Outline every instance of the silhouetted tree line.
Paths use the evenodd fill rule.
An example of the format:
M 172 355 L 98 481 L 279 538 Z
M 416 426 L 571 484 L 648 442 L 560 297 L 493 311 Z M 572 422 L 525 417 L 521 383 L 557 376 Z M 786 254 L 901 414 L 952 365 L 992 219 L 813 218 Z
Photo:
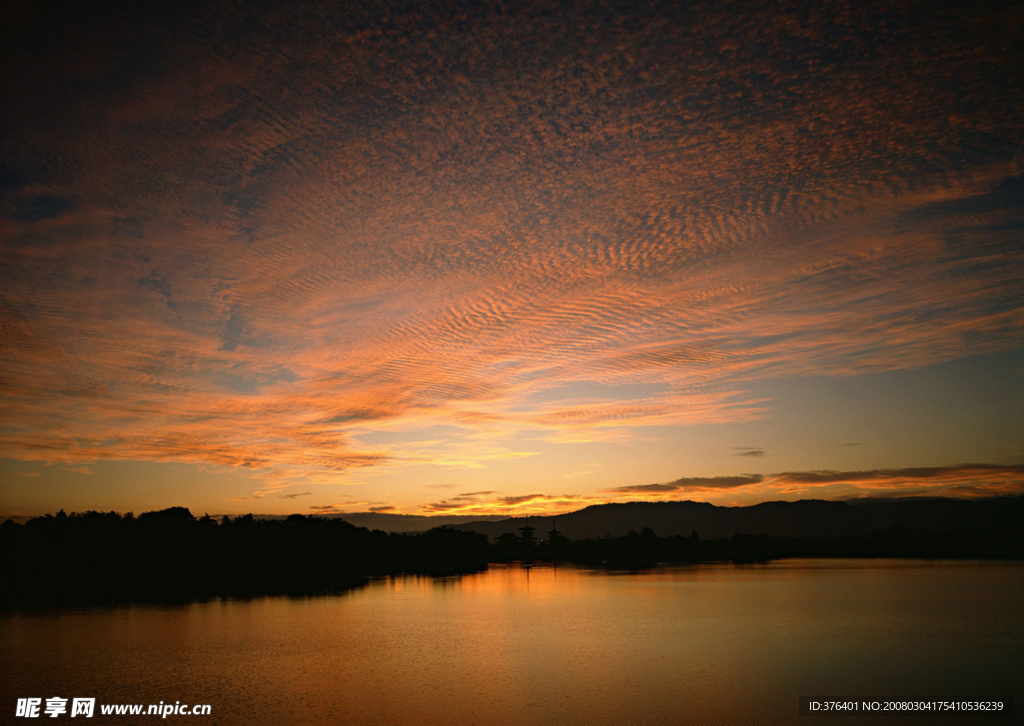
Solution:
M 281 593 L 296 594 L 337 590 L 359 585 L 369 576 L 401 573 L 448 574 L 478 570 L 487 566 L 490 550 L 484 535 L 440 528 L 413 535 L 393 534 L 357 527 L 343 520 L 293 514 L 285 520 L 257 519 L 250 515 L 217 519 L 206 516 L 195 518 L 186 508 L 176 507 L 140 515 L 94 512 L 68 515 L 62 512 L 32 519 L 20 526 L 9 519 L 0 526 L 0 603 L 11 605 L 55 605 L 136 600 L 183 600 L 215 595 L 240 596 Z
M 618 568 L 641 568 L 663 563 L 729 562 L 750 563 L 797 557 L 854 558 L 1024 559 L 1024 523 L 1015 527 L 966 528 L 939 531 L 893 526 L 878 529 L 869 535 L 820 538 L 735 533 L 731 538 L 703 540 L 695 530 L 688 536 L 658 537 L 650 527 L 628 532 L 627 536 L 584 539 L 571 541 L 559 534 L 540 541 L 507 534 L 498 538 L 494 546 L 494 561 L 559 560 Z
M 934 530 L 887 526 L 868 535 L 821 538 L 738 533 L 728 538 L 703 540 L 695 530 L 688 536 L 659 536 L 648 526 L 625 536 L 570 540 L 555 529 L 540 535 L 529 525 L 499 536 L 492 545 L 484 534 L 441 527 L 419 534 L 392 534 L 355 526 L 341 519 L 296 515 L 283 519 L 257 519 L 250 515 L 229 518 L 194 517 L 186 508 L 177 507 L 139 515 L 94 512 L 46 515 L 19 525 L 9 519 L 0 526 L 0 605 L 50 605 L 149 600 L 171 601 L 213 596 L 241 596 L 280 593 L 299 594 L 337 590 L 360 585 L 370 576 L 405 573 L 444 575 L 481 570 L 490 562 L 528 561 L 563 561 L 618 568 L 643 568 L 661 563 L 726 562 L 746 563 L 803 557 L 1024 558 L 1024 523 Z

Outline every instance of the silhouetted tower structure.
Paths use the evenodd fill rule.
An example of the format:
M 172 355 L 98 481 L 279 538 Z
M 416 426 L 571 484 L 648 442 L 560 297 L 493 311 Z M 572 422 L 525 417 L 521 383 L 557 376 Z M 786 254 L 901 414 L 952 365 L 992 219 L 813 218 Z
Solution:
M 519 528 L 521 535 L 521 540 L 524 546 L 532 546 L 534 542 L 533 532 L 535 531 L 535 528 L 529 526 L 529 522 L 528 517 L 525 517 L 525 526 Z
M 532 559 L 532 555 L 535 542 L 533 534 L 535 530 L 534 528 L 529 526 L 529 521 L 527 516 L 525 519 L 525 526 L 519 529 L 521 535 L 520 539 L 524 555 L 527 560 Z
M 565 555 L 570 541 L 557 529 L 556 522 L 556 518 L 552 518 L 552 528 L 548 533 L 547 552 L 551 559 L 555 560 Z

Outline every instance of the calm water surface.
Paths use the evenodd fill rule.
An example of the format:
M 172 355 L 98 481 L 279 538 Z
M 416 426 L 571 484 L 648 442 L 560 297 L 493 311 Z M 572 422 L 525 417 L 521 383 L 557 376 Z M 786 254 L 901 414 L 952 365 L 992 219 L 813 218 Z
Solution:
M 842 718 L 818 719 L 797 715 L 798 696 L 833 698 L 1016 696 L 1020 713 L 1024 678 L 1024 563 L 793 560 L 758 566 L 708 565 L 626 573 L 543 567 L 495 567 L 481 574 L 441 580 L 410 577 L 384 579 L 347 594 L 300 599 L 271 597 L 254 600 L 4 614 L 0 619 L 0 722 L 79 722 L 66 717 L 36 721 L 13 719 L 16 697 L 96 697 L 98 703 L 209 703 L 212 716 L 166 719 L 199 724 L 525 724 L 844 723 Z M 158 717 L 99 717 L 84 723 L 154 723 Z M 869 723 L 901 723 L 901 719 L 874 716 Z M 957 723 L 1006 723 L 1000 719 L 961 720 Z

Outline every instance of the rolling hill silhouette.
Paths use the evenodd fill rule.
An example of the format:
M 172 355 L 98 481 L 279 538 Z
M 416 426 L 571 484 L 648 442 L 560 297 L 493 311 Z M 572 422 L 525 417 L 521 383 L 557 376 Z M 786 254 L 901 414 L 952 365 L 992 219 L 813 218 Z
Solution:
M 737 533 L 792 537 L 831 538 L 847 536 L 866 536 L 879 529 L 896 527 L 937 532 L 981 528 L 1019 528 L 1024 520 L 1024 496 L 966 500 L 939 498 L 913 498 L 836 501 L 814 500 L 768 502 L 744 507 L 724 507 L 694 501 L 610 503 L 592 506 L 556 517 L 557 529 L 571 540 L 621 536 L 648 526 L 661 536 L 685 536 L 695 531 L 704 539 L 727 538 Z M 478 532 L 494 539 L 505 533 L 516 533 L 524 523 L 523 516 L 499 521 L 479 521 L 452 525 L 455 529 Z M 551 517 L 531 517 L 539 536 L 550 528 Z

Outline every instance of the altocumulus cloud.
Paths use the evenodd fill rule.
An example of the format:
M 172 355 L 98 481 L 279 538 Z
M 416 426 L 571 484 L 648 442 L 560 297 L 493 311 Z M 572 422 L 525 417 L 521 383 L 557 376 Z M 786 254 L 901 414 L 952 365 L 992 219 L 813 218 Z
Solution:
M 504 442 L 525 431 L 552 441 L 627 440 L 648 426 L 748 421 L 769 414 L 770 404 L 750 393 L 753 383 L 773 376 L 840 375 L 903 369 L 1016 346 L 1022 338 L 1019 178 L 1024 172 L 1019 7 L 864 0 L 855 14 L 838 4 L 762 3 L 736 14 L 734 7 L 516 2 L 395 7 L 387 18 L 368 8 L 307 1 L 297 13 L 258 0 L 244 8 L 218 4 L 203 11 L 203 33 L 173 4 L 108 13 L 102 8 L 65 24 L 28 13 L 9 52 L 18 71 L 5 87 L 5 141 L 12 168 L 0 212 L 0 377 L 6 398 L 0 456 L 39 461 L 143 460 L 237 467 L 265 477 L 333 481 L 348 471 L 442 464 L 468 466 L 525 455 Z M 382 427 L 428 427 L 442 422 L 495 437 L 405 454 L 395 445 L 368 446 L 357 437 Z M 825 483 L 791 478 L 679 480 L 671 491 Z M 584 384 L 627 387 L 640 380 L 657 393 L 545 397 Z M 429 507 L 513 506 L 500 500 L 455 498 Z M 850 486 L 894 483 L 897 478 L 863 473 Z

